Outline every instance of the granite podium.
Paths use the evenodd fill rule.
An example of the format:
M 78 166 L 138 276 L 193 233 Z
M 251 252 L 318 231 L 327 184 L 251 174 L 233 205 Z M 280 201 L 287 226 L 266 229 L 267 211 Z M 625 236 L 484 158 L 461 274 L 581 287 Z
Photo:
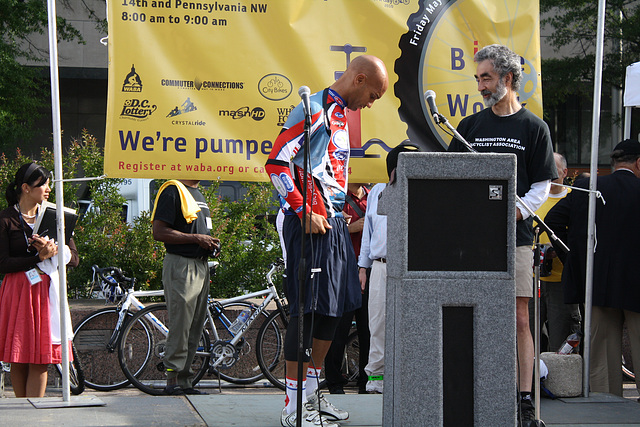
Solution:
M 513 154 L 443 153 L 400 153 L 395 183 L 384 190 L 379 203 L 378 213 L 387 215 L 388 232 L 387 255 L 387 296 L 383 418 L 383 426 L 507 426 L 516 424 L 516 402 L 515 229 L 516 158 Z

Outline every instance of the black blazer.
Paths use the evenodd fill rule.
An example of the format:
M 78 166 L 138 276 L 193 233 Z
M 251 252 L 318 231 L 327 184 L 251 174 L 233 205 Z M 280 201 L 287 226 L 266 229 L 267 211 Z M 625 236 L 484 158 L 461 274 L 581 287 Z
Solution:
M 640 312 L 640 219 L 640 180 L 629 170 L 618 170 L 610 175 L 597 178 L 597 189 L 603 194 L 606 205 L 600 199 L 596 199 L 596 242 L 594 262 L 592 302 L 596 306 L 617 308 Z M 562 279 L 565 295 L 565 303 L 584 303 L 588 213 L 588 193 L 574 190 L 551 209 L 545 218 L 546 223 L 570 248 L 570 253 L 565 257 Z M 576 181 L 576 187 L 588 188 L 588 180 Z

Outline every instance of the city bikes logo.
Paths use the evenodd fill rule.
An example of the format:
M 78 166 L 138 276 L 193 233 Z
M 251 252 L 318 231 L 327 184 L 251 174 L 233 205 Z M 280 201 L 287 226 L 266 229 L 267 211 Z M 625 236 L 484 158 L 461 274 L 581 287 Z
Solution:
M 135 65 L 134 67 L 133 63 L 130 71 L 125 78 L 122 88 L 122 92 L 142 92 L 142 83 L 141 79 L 139 75 L 135 70 Z
M 229 117 L 235 120 L 237 119 L 241 119 L 245 117 L 250 117 L 256 121 L 260 121 L 264 119 L 266 115 L 265 110 L 260 107 L 256 107 L 252 109 L 246 106 L 240 108 L 236 110 L 219 110 L 219 117 Z
M 125 118 L 132 119 L 140 121 L 145 120 L 153 113 L 157 110 L 157 105 L 149 103 L 149 100 L 129 99 L 130 100 L 125 100 L 122 111 L 120 115 L 121 118 Z
M 279 74 L 273 73 L 264 76 L 258 83 L 258 89 L 260 94 L 266 99 L 274 101 L 280 101 L 285 99 L 293 92 L 293 86 L 290 80 L 286 76 Z
M 168 118 L 170 117 L 174 117 L 179 115 L 188 113 L 197 110 L 197 108 L 193 102 L 191 101 L 189 97 L 181 104 L 180 108 L 177 106 L 168 113 L 166 117 Z
M 174 87 L 179 89 L 194 90 L 200 91 L 201 90 L 213 90 L 217 91 L 234 90 L 242 90 L 244 87 L 244 82 L 238 81 L 216 81 L 208 80 L 202 81 L 197 77 L 193 80 L 162 79 L 161 80 L 161 86 L 168 87 Z
M 281 108 L 280 106 L 276 109 L 278 117 L 277 126 L 284 126 L 288 117 L 291 112 L 295 107 L 294 105 L 290 105 L 292 106 Z

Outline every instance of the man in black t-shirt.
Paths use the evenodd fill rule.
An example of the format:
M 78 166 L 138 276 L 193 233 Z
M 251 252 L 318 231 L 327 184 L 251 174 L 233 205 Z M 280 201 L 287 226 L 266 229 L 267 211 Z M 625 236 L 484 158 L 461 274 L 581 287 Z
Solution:
M 219 250 L 219 239 L 210 236 L 211 224 L 210 212 L 204 197 L 197 188 L 199 180 L 172 180 L 166 182 L 159 190 L 152 215 L 154 239 L 163 242 L 167 251 L 163 264 L 162 278 L 169 317 L 169 333 L 167 337 L 163 362 L 167 372 L 167 385 L 164 392 L 171 395 L 192 394 L 204 394 L 194 389 L 192 383 L 193 373 L 190 368 L 193 361 L 206 316 L 206 306 L 210 282 L 208 264 L 209 255 Z
M 458 127 L 459 133 L 479 152 L 512 153 L 517 156 L 517 195 L 534 213 L 547 198 L 552 180 L 558 178 L 548 126 L 541 119 L 522 107 L 518 100 L 518 92 L 522 78 L 521 58 L 505 46 L 490 45 L 477 52 L 473 60 L 477 63 L 476 79 L 479 91 L 487 108 L 462 120 Z M 533 339 L 530 333 L 528 303 L 533 294 L 532 268 L 533 264 L 532 244 L 533 240 L 532 219 L 527 209 L 516 203 L 516 306 L 518 370 L 518 381 L 520 396 L 521 425 L 528 426 L 535 422 L 535 413 L 531 397 L 534 355 Z M 462 143 L 454 139 L 449 146 L 449 151 L 469 151 Z

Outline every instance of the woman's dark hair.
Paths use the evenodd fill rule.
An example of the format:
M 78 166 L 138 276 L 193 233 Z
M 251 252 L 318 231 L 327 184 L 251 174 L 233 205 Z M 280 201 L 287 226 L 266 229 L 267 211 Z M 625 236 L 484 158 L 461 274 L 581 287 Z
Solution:
M 8 184 L 5 195 L 7 202 L 11 205 L 18 203 L 20 195 L 22 191 L 22 184 L 26 182 L 29 186 L 36 187 L 44 185 L 52 174 L 44 167 L 32 162 L 33 163 L 28 163 L 21 166 L 16 173 L 14 181 Z

